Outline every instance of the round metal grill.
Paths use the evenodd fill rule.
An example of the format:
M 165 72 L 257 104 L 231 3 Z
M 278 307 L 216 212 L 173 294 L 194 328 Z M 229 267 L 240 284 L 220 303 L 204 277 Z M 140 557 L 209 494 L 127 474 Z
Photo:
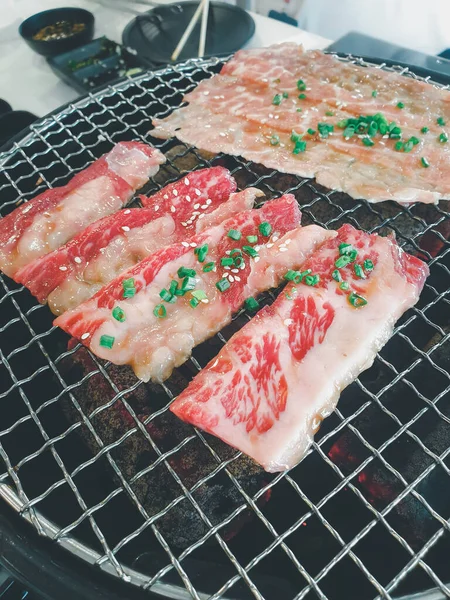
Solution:
M 168 162 L 144 191 L 148 193 L 194 169 L 220 163 L 230 168 L 241 188 L 253 184 L 272 197 L 293 192 L 301 206 L 304 224 L 315 223 L 335 229 L 347 222 L 370 232 L 394 232 L 401 246 L 428 261 L 432 271 L 418 305 L 401 319 L 391 340 L 377 357 L 375 364 L 343 392 L 337 410 L 324 422 L 307 457 L 290 472 L 270 476 L 239 453 L 211 437 L 180 422 L 167 410 L 172 399 L 249 316 L 242 311 L 228 328 L 194 351 L 193 358 L 162 385 L 142 384 L 129 371 L 98 359 L 79 346 L 67 345 L 67 337 L 53 326 L 49 308 L 38 305 L 25 288 L 0 275 L 0 324 L 0 495 L 41 533 L 88 562 L 130 583 L 171 598 L 286 599 L 397 598 L 436 587 L 422 598 L 449 597 L 448 574 L 450 499 L 450 290 L 449 203 L 404 207 L 391 203 L 372 205 L 317 186 L 313 181 L 278 173 L 238 158 L 208 155 L 173 140 L 162 142 L 148 135 L 152 116 L 166 116 L 199 81 L 219 71 L 223 60 L 196 60 L 121 82 L 77 101 L 32 125 L 31 132 L 0 156 L 1 215 L 50 186 L 61 185 L 120 140 L 148 140 L 167 154 Z M 416 75 L 399 67 L 393 69 L 411 78 Z M 264 300 L 270 303 L 277 294 L 267 294 Z

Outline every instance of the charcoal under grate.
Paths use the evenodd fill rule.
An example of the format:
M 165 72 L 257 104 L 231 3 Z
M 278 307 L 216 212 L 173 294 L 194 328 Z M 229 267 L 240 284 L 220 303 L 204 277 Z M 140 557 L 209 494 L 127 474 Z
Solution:
M 301 206 L 304 224 L 316 223 L 335 230 L 345 222 L 375 233 L 395 232 L 401 246 L 428 261 L 431 273 L 417 306 L 406 313 L 372 367 L 343 392 L 337 410 L 323 424 L 306 458 L 288 473 L 269 475 L 240 453 L 216 439 L 177 420 L 167 409 L 172 399 L 248 318 L 245 312 L 239 313 L 230 326 L 194 351 L 193 357 L 162 385 L 140 384 L 129 369 L 99 360 L 79 345 L 68 348 L 66 335 L 53 326 L 50 311 L 6 277 L 0 277 L 0 410 L 0 493 L 2 498 L 43 534 L 91 564 L 134 585 L 171 598 L 349 599 L 398 598 L 434 588 L 433 598 L 450 597 L 448 562 L 450 547 L 450 316 L 450 222 L 449 203 L 403 207 L 389 202 L 372 205 L 317 186 L 312 180 L 281 174 L 239 158 L 209 155 L 172 140 L 161 142 L 148 135 L 151 117 L 167 115 L 198 82 L 221 70 L 221 59 L 192 61 L 118 83 L 71 104 L 33 125 L 30 132 L 0 157 L 1 215 L 48 187 L 62 184 L 121 140 L 149 140 L 166 154 L 169 162 L 143 190 L 148 193 L 194 169 L 217 164 L 229 167 L 241 187 L 256 185 L 270 198 L 292 191 Z M 414 79 L 416 75 L 399 67 L 394 70 Z M 277 294 L 266 294 L 264 301 L 271 302 Z

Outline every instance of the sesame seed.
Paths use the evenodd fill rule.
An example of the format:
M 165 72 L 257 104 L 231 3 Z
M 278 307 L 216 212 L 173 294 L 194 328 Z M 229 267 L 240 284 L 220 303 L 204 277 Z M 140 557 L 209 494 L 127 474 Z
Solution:
M 212 200 L 208 198 L 206 201 L 206 205 L 210 205 L 212 202 Z
M 235 281 L 241 282 L 239 281 L 241 281 L 240 277 L 236 276 L 234 277 Z
M 199 196 L 201 196 L 201 191 L 198 189 L 196 189 L 194 190 L 196 195 Z
M 182 226 L 186 227 L 187 225 L 187 223 L 185 222 L 180 223 L 182 224 Z
M 200 214 L 199 217 L 200 220 L 202 218 L 206 215 L 204 214 Z
M 242 263 L 240 267 L 239 267 L 242 271 L 245 267 L 245 263 Z
M 131 210 L 130 209 L 126 209 L 124 212 L 124 214 L 130 214 Z
M 168 199 L 168 195 L 166 194 L 165 193 L 163 197 L 166 201 Z
M 286 239 L 284 243 L 287 245 L 288 245 L 290 244 L 292 240 L 290 239 Z
M 188 195 L 186 195 L 186 200 L 187 202 L 191 202 L 191 197 Z
M 76 263 L 80 264 L 82 261 L 83 260 L 79 257 L 75 257 L 74 260 Z
M 184 180 L 185 185 L 189 185 L 189 179 L 186 177 Z
M 195 242 L 191 242 L 193 243 L 190 243 L 190 246 L 195 248 L 197 245 Z
M 228 278 L 230 274 L 228 273 L 223 273 L 223 278 Z
M 202 303 L 207 304 L 209 303 L 209 299 L 205 298 L 201 300 Z
M 274 116 L 274 115 L 270 113 L 269 116 L 269 118 L 273 118 Z
M 255 263 L 259 262 L 260 258 L 261 257 L 257 256 L 254 258 L 254 261 Z
M 206 203 L 204 206 L 203 204 L 200 208 L 203 210 L 207 209 L 208 205 Z
M 231 268 L 230 266 L 225 266 L 224 269 L 228 271 L 232 269 Z
M 187 247 L 189 247 L 189 243 L 183 241 L 182 244 L 182 246 Z
M 82 334 L 81 337 L 82 340 L 87 339 L 90 335 L 90 333 L 88 332 L 86 332 Z
M 234 276 L 230 274 L 228 278 L 230 282 L 234 282 Z
M 221 137 L 225 137 L 227 135 L 223 132 L 219 132 L 219 134 Z
M 154 208 L 155 211 L 158 211 L 159 209 L 159 205 L 155 205 Z
M 176 210 L 175 206 L 171 206 L 170 210 L 173 214 L 174 212 L 175 214 Z
M 209 95 L 210 92 L 207 90 L 208 91 L 204 91 L 203 93 L 205 96 Z
M 279 238 L 279 236 L 277 235 L 273 235 L 272 238 L 272 242 L 276 242 Z
M 175 197 L 178 196 L 178 192 L 177 189 L 174 189 L 173 192 L 173 194 Z
M 122 230 L 126 232 L 130 231 L 130 227 L 128 226 L 122 226 Z
M 196 210 L 200 208 L 200 204 L 198 203 L 197 203 L 192 207 Z
M 61 266 L 60 265 L 59 270 L 64 271 L 68 270 L 67 269 L 67 267 L 65 266 Z
M 231 250 L 227 250 L 225 253 L 228 255 L 232 254 L 231 253 Z
M 279 119 L 279 115 L 275 115 L 274 119 L 276 120 Z
M 280 253 L 281 252 L 284 252 L 288 250 L 285 246 L 283 246 L 279 248 Z
M 234 273 L 238 273 L 239 271 L 239 269 L 234 269 L 236 268 L 230 270 L 232 271 L 230 272 Z
M 287 325 L 291 325 L 293 323 L 293 319 L 288 318 L 283 321 L 284 325 L 289 326 Z
M 268 248 L 274 247 L 273 246 L 274 244 L 273 243 L 269 243 L 265 246 Z
M 260 245 L 255 245 L 257 246 L 254 246 L 255 251 L 259 251 L 261 247 Z

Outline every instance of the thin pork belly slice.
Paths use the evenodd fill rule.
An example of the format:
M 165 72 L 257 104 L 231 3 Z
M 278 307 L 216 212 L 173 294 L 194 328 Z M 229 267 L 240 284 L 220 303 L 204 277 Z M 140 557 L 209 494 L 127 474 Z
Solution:
M 58 248 L 98 219 L 116 212 L 130 199 L 136 190 L 143 186 L 165 161 L 164 155 L 156 149 L 139 142 L 120 142 L 109 152 L 72 178 L 67 185 L 47 190 L 35 198 L 23 204 L 8 215 L 0 220 L 0 269 L 13 279 L 17 270 L 38 258 Z
M 303 263 L 301 282 L 289 284 L 272 305 L 264 308 L 226 343 L 218 355 L 193 380 L 171 405 L 171 410 L 182 419 L 213 434 L 247 454 L 270 472 L 282 471 L 292 467 L 304 457 L 322 420 L 334 410 L 341 391 L 374 362 L 375 355 L 391 337 L 396 320 L 417 302 L 429 270 L 422 261 L 403 252 L 392 239 L 367 234 L 345 224 L 334 238 L 327 241 Z
M 281 251 L 280 237 L 299 226 L 301 217 L 297 202 L 292 195 L 285 195 L 279 199 L 266 202 L 262 208 L 243 212 L 183 242 L 164 248 L 125 272 L 101 290 L 91 299 L 56 319 L 55 323 L 72 336 L 80 340 L 96 354 L 117 364 L 130 364 L 138 377 L 144 380 L 164 381 L 174 369 L 189 357 L 193 348 L 216 333 L 231 320 L 232 315 L 247 298 L 276 284 L 286 269 L 290 245 L 287 240 Z
M 62 247 L 34 261 L 17 272 L 15 280 L 25 285 L 43 304 L 47 299 L 51 311 L 58 315 L 88 299 L 118 275 L 160 248 L 175 243 L 203 230 L 202 219 L 212 224 L 218 224 L 229 215 L 252 208 L 256 197 L 263 194 L 252 188 L 238 194 L 229 195 L 237 186 L 227 170 L 218 167 L 202 171 L 202 181 L 198 180 L 197 184 L 203 183 L 211 194 L 211 198 L 206 197 L 201 205 L 192 200 L 187 192 L 196 197 L 197 186 L 186 186 L 185 178 L 165 188 L 158 193 L 152 205 L 151 198 L 146 198 L 148 209 L 127 209 L 97 221 Z M 211 171 L 209 180 L 207 171 Z M 228 197 L 228 202 L 221 203 Z

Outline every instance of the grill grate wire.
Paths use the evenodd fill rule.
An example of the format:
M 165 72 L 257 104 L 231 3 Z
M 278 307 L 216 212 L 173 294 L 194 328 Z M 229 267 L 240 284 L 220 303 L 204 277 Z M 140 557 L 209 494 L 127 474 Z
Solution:
M 450 589 L 435 554 L 441 543 L 449 544 L 449 511 L 440 510 L 420 485 L 438 470 L 443 480 L 450 477 L 450 443 L 443 449 L 432 449 L 420 429 L 422 420 L 432 418 L 447 428 L 450 424 L 450 411 L 446 409 L 450 394 L 449 356 L 450 218 L 447 201 L 433 207 L 415 206 L 369 205 L 317 186 L 313 181 L 277 173 L 239 158 L 211 157 L 185 145 L 148 137 L 151 116 L 166 116 L 200 80 L 218 72 L 223 62 L 217 59 L 191 61 L 105 87 L 32 125 L 31 132 L 1 155 L 0 194 L 3 199 L 2 216 L 13 210 L 19 198 L 29 199 L 48 187 L 65 183 L 72 172 L 84 168 L 121 139 L 149 140 L 170 156 L 162 181 L 156 176 L 145 189 L 148 193 L 188 172 L 191 162 L 196 168 L 226 162 L 241 185 L 255 185 L 267 191 L 268 198 L 286 190 L 297 195 L 305 220 L 335 229 L 345 222 L 372 232 L 394 231 L 401 246 L 426 258 L 432 271 L 419 304 L 402 318 L 388 346 L 377 357 L 374 369 L 384 374 L 378 386 L 364 373 L 344 392 L 335 414 L 326 420 L 303 462 L 291 471 L 265 479 L 256 490 L 249 490 L 233 469 L 242 457 L 237 451 L 225 456 L 209 436 L 193 428 L 169 450 L 150 432 L 152 426 L 165 416 L 178 387 L 170 379 L 158 389 L 166 400 L 142 419 L 129 397 L 142 387 L 137 380 L 123 389 L 112 374 L 110 364 L 91 356 L 93 368 L 76 380 L 68 382 L 64 365 L 78 355 L 80 345 L 60 351 L 60 334 L 52 325 L 48 308 L 35 304 L 28 292 L 1 275 L 0 367 L 3 381 L 0 396 L 6 426 L 0 425 L 0 495 L 43 535 L 105 571 L 133 584 L 173 598 L 268 598 L 263 574 L 271 560 L 294 574 L 291 588 L 280 591 L 280 598 L 329 599 L 343 597 L 330 583 L 338 570 L 360 574 L 362 587 L 351 597 L 395 599 L 418 589 L 436 588 L 441 598 L 450 597 Z M 161 530 L 160 521 L 186 502 L 204 526 L 200 535 L 180 549 Z M 149 511 L 134 486 L 163 467 L 178 491 L 158 512 Z M 223 478 L 241 500 L 219 522 L 213 522 L 198 497 L 199 490 Z M 433 524 L 432 532 L 418 544 L 408 538 L 391 516 L 405 503 L 414 502 Z M 404 558 L 394 572 L 380 575 L 378 561 L 360 549 L 375 531 L 391 541 Z M 194 577 L 191 563 L 206 548 L 213 546 L 228 577 L 206 588 Z M 209 455 L 215 466 L 189 486 L 176 460 L 195 443 Z M 94 423 L 120 402 L 129 417 L 128 429 L 115 441 L 106 441 Z M 98 464 L 108 470 L 114 483 L 104 497 L 87 502 L 85 489 L 76 482 Z M 238 545 L 225 534 L 227 528 L 249 512 L 262 541 L 242 554 Z M 115 453 L 138 436 L 154 458 L 130 476 Z M 357 504 L 366 517 L 351 535 L 340 527 L 331 508 L 343 494 Z M 362 481 L 376 464 L 400 489 L 379 504 Z M 125 497 L 138 516 L 129 530 L 118 540 L 108 519 L 115 501 Z M 292 541 L 305 528 L 319 531 L 308 540 L 332 550 L 325 559 L 310 565 Z M 112 393 L 89 413 L 77 394 L 96 377 L 101 377 Z M 330 456 L 341 436 L 350 436 L 364 454 L 356 465 L 344 465 Z M 399 444 L 406 444 L 426 459 L 426 466 L 412 477 L 392 456 Z M 88 433 L 96 452 L 69 461 L 64 443 L 72 444 L 82 429 Z M 157 568 L 133 555 L 134 544 L 151 533 L 157 548 Z M 75 504 L 73 519 L 64 519 L 64 511 L 48 510 L 47 500 L 66 488 Z M 400 386 L 415 399 L 416 409 L 399 417 L 396 404 L 386 400 Z M 56 433 L 49 417 L 68 401 L 77 415 Z M 370 410 L 388 432 L 378 443 L 361 423 Z M 30 482 L 27 472 L 38 468 L 44 458 L 57 464 L 39 485 Z M 328 483 L 318 491 L 307 482 L 316 475 L 310 465 L 319 465 Z M 439 382 L 428 390 L 417 382 L 416 371 L 422 368 Z M 271 513 L 285 510 L 283 496 L 294 498 L 287 507 L 292 521 L 285 527 Z M 39 435 L 24 452 L 17 451 L 25 428 Z M 195 352 L 190 362 L 191 374 L 206 364 Z M 37 357 L 37 367 L 27 372 L 29 354 Z M 427 343 L 416 339 L 415 330 L 426 330 Z M 224 343 L 231 333 L 226 330 L 216 336 L 217 343 Z M 401 74 L 420 79 L 405 68 L 392 68 Z M 349 57 L 350 61 L 365 65 L 362 60 Z M 236 320 L 250 318 L 243 312 Z

